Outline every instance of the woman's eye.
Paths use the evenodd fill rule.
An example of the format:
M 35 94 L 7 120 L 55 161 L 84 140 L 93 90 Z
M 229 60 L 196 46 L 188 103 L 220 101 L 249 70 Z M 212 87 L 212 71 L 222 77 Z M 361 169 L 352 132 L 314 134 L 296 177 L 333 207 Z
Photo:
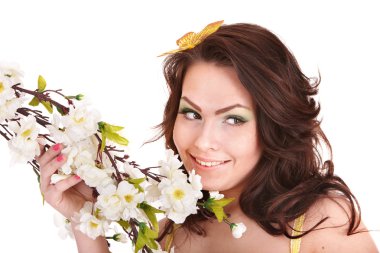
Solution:
M 192 120 L 201 119 L 201 116 L 196 112 L 192 110 L 188 109 L 184 109 L 179 112 L 185 116 L 185 118 Z
M 185 117 L 189 119 L 199 119 L 201 118 L 199 114 L 195 112 L 187 112 L 186 114 L 185 112 Z
M 246 122 L 247 121 L 243 118 L 239 116 L 230 116 L 224 121 L 228 124 L 233 125 L 240 125 Z

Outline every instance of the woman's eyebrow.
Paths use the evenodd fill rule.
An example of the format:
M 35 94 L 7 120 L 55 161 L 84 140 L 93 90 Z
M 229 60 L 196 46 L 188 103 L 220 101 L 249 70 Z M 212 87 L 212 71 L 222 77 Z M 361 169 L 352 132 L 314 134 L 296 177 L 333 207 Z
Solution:
M 215 115 L 221 114 L 231 110 L 235 108 L 242 108 L 246 109 L 251 110 L 249 107 L 239 104 L 233 104 L 235 105 L 228 106 L 224 108 L 218 109 L 215 113 Z M 188 103 L 195 109 L 200 112 L 202 112 L 201 108 L 193 102 L 188 98 L 185 96 L 184 96 L 180 99 L 182 99 Z
M 240 104 L 235 104 L 230 106 L 217 110 L 215 113 L 215 115 L 221 114 L 231 110 L 235 108 L 243 108 L 248 110 L 252 110 L 248 107 Z
M 188 98 L 185 96 L 181 97 L 181 100 L 183 100 L 190 104 L 193 108 L 200 112 L 202 112 L 201 108 L 193 102 Z

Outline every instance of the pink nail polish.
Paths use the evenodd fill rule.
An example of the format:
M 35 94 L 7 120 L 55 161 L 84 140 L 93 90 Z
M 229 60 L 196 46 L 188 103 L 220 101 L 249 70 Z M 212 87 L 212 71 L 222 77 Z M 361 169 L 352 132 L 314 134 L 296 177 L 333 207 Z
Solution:
M 78 180 L 82 179 L 81 178 L 80 176 L 76 175 L 75 174 L 75 178 Z
M 59 156 L 58 155 L 56 159 L 59 163 L 60 162 L 64 159 L 64 156 L 61 154 Z
M 58 151 L 60 148 L 60 144 L 58 143 L 59 144 L 55 144 L 52 148 L 54 151 Z

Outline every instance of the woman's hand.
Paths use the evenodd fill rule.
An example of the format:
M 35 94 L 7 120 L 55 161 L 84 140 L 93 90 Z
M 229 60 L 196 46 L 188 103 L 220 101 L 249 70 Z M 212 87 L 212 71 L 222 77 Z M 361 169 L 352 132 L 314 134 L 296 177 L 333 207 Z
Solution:
M 69 177 L 54 184 L 51 184 L 51 177 L 66 161 L 66 157 L 60 152 L 63 148 L 63 144 L 56 144 L 45 151 L 43 147 L 41 147 L 41 155 L 35 159 L 40 165 L 40 188 L 45 201 L 62 214 L 69 219 L 73 218 L 74 213 L 79 211 L 83 206 L 86 201 L 94 201 L 91 188 L 84 183 L 79 176 L 75 175 Z

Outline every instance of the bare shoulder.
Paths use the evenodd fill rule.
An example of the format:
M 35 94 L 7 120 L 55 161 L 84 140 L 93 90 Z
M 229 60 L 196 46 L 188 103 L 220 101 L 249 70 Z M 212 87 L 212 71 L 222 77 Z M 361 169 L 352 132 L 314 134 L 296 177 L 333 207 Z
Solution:
M 312 206 L 306 214 L 306 217 L 303 230 L 308 230 L 315 226 L 319 222 L 323 219 L 326 218 L 324 222 L 317 226 L 315 230 L 307 235 L 302 240 L 302 245 L 300 249 L 307 250 L 303 252 L 310 252 L 317 253 L 321 252 L 325 253 L 336 252 L 358 252 L 377 253 L 379 252 L 365 226 L 358 215 L 356 216 L 359 227 L 353 232 L 355 234 L 347 235 L 351 219 L 351 206 L 349 201 L 341 196 L 336 195 L 332 195 L 321 199 Z

